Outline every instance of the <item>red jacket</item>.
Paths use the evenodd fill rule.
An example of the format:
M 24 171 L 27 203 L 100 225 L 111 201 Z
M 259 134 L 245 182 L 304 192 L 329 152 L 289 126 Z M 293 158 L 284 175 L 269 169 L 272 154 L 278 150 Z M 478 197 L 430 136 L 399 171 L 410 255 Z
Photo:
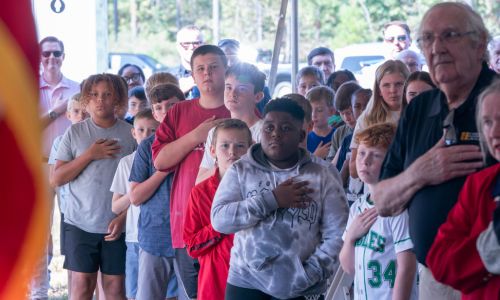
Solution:
M 230 251 L 233 245 L 233 235 L 225 235 L 214 230 L 210 221 L 210 212 L 213 199 L 218 186 L 220 182 L 219 173 L 218 168 L 213 176 L 200 183 L 193 188 L 190 195 L 185 219 L 183 236 L 189 256 L 199 259 L 200 267 L 198 278 L 198 300 L 223 300 L 225 295 L 225 291 L 229 268 Z
M 462 299 L 500 299 L 500 276 L 491 274 L 485 269 L 476 247 L 476 241 L 480 233 L 485 230 L 492 219 L 492 215 L 495 205 L 493 198 L 491 194 L 494 181 L 500 172 L 500 163 L 471 175 L 467 179 L 459 195 L 457 203 L 450 212 L 446 221 L 440 228 L 426 260 L 427 264 L 437 281 L 447 284 L 462 292 Z

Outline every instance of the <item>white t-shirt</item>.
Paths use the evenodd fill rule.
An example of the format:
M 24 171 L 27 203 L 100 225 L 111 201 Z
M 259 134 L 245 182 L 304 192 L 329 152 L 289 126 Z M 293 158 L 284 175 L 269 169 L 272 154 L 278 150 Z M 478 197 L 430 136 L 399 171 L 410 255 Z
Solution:
M 129 178 L 134 158 L 136 151 L 129 155 L 122 158 L 119 163 L 110 188 L 111 192 L 120 194 L 124 195 L 129 193 L 130 189 Z M 138 222 L 140 211 L 140 207 L 131 204 L 128 208 L 127 212 L 126 223 L 126 242 L 133 242 L 138 243 Z
M 354 290 L 354 299 L 392 299 L 392 293 L 396 277 L 397 264 L 396 261 L 396 254 L 413 248 L 413 244 L 410 238 L 409 231 L 409 216 L 406 210 L 398 216 L 390 217 L 381 217 L 379 216 L 366 235 L 359 239 L 355 244 L 355 267 Z M 346 228 L 347 231 L 355 217 L 367 209 L 374 207 L 373 203 L 369 199 L 369 194 L 365 194 L 350 207 L 349 217 Z M 417 273 L 415 276 L 410 299 L 414 300 L 418 299 L 417 282 Z M 342 238 L 345 239 L 345 231 Z
M 357 121 L 356 124 L 350 146 L 350 149 L 358 148 L 358 145 L 355 140 L 356 134 L 362 131 L 368 127 L 366 124 L 366 114 L 367 110 L 365 110 L 360 116 Z M 386 121 L 394 124 L 397 125 L 400 117 L 400 111 L 390 111 Z
M 212 128 L 209 132 L 205 143 L 205 147 L 204 154 L 202 160 L 200 164 L 200 168 L 210 169 L 215 166 L 215 161 L 212 157 L 210 153 L 210 147 L 212 143 L 214 128 Z M 260 143 L 261 137 L 261 131 L 263 124 L 263 120 L 258 120 L 254 125 L 249 128 L 251 132 L 253 141 L 255 143 Z

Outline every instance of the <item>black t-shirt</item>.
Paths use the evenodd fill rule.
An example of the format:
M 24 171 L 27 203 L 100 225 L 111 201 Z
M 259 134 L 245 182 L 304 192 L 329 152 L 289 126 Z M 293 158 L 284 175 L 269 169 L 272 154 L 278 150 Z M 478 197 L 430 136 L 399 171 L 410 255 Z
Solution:
M 395 138 L 385 158 L 380 178 L 385 179 L 398 175 L 407 168 L 419 157 L 425 153 L 436 144 L 443 135 L 443 122 L 449 111 L 445 95 L 438 88 L 416 96 L 401 116 Z M 425 258 L 435 238 L 439 227 L 446 219 L 449 212 L 456 202 L 460 191 L 465 181 L 465 177 L 460 177 L 445 182 L 439 185 L 427 186 L 415 193 L 409 203 L 408 210 L 410 218 L 409 223 L 411 236 L 418 261 L 425 264 Z M 495 74 L 484 64 L 478 80 L 470 95 L 462 105 L 456 109 L 454 122 L 459 140 L 459 144 L 468 143 L 477 143 L 477 130 L 475 120 L 475 109 L 477 97 L 480 93 L 494 78 Z

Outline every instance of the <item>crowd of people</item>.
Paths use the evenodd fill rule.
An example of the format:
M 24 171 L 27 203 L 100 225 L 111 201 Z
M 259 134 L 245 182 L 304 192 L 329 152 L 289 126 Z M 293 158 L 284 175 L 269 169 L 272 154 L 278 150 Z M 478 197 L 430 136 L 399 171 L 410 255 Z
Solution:
M 79 84 L 64 77 L 60 69 L 66 55 L 63 42 L 52 36 L 40 40 L 41 61 L 40 102 L 44 132 L 43 163 L 61 214 L 60 247 L 68 277 L 69 299 L 174 299 L 227 300 L 253 299 L 325 299 L 334 274 L 344 272 L 355 277 L 351 287 L 355 299 L 500 299 L 500 78 L 500 37 L 492 39 L 479 14 L 464 3 L 444 2 L 432 6 L 421 19 L 415 40 L 423 56 L 410 49 L 412 41 L 410 27 L 402 21 L 388 22 L 383 29 L 384 42 L 390 49 L 387 59 L 363 71 L 373 73 L 372 89 L 362 88 L 350 70 L 336 70 L 334 51 L 326 47 L 314 48 L 307 57 L 308 65 L 297 72 L 297 93 L 270 100 L 265 74 L 253 65 L 238 60 L 239 41 L 224 38 L 216 45 L 206 44 L 199 29 L 191 24 L 177 33 L 178 67 L 146 77 L 139 66 L 124 64 L 117 74 L 93 74 Z M 52 243 L 49 238 L 46 252 L 37 266 L 31 285 L 31 299 L 47 299 Z

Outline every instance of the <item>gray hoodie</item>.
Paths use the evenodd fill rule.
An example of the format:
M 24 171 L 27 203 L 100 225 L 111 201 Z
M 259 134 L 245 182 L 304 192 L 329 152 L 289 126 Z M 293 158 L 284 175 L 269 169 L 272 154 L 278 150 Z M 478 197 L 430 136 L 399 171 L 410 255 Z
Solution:
M 333 173 L 329 165 L 312 158 L 302 148 L 298 164 L 293 168 L 281 170 L 271 166 L 265 158 L 260 144 L 254 144 L 239 161 L 235 162 L 225 174 L 216 192 L 211 212 L 211 222 L 215 230 L 226 234 L 235 233 L 234 244 L 231 254 L 228 282 L 233 285 L 245 288 L 256 289 L 278 298 L 288 298 L 325 293 L 327 280 L 338 266 L 338 254 L 342 245 L 341 237 L 345 228 L 348 217 L 348 205 L 337 173 Z M 306 209 L 288 208 L 279 208 L 272 191 L 276 186 L 290 177 L 295 177 L 299 180 L 307 180 L 314 192 L 311 196 L 314 200 Z

